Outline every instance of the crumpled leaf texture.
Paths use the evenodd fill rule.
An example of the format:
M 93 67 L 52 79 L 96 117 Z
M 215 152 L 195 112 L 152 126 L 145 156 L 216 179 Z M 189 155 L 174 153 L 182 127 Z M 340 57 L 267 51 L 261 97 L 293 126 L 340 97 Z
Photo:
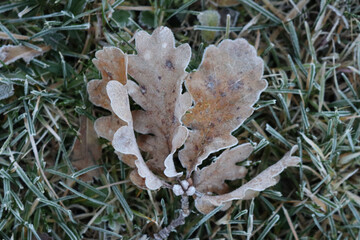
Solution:
M 185 143 L 185 148 L 179 152 L 179 157 L 182 164 L 188 171 L 188 176 L 212 153 L 222 149 L 236 145 L 238 142 L 236 138 L 231 135 L 231 132 L 238 128 L 254 111 L 253 104 L 258 100 L 261 93 L 267 86 L 267 82 L 261 78 L 263 71 L 263 62 L 261 58 L 257 57 L 256 50 L 245 39 L 239 39 L 235 40 L 225 40 L 220 43 L 218 47 L 211 45 L 205 51 L 203 59 L 198 70 L 190 74 L 186 80 L 186 87 L 196 103 L 183 118 L 184 124 L 191 129 L 189 136 Z

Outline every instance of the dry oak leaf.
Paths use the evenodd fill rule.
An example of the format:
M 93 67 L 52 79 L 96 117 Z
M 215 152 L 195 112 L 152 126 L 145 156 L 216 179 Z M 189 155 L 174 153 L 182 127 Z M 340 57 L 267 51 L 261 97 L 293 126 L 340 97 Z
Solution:
M 72 153 L 70 157 L 73 166 L 79 170 L 81 170 L 93 165 L 97 165 L 99 160 L 101 159 L 102 153 L 102 148 L 98 141 L 94 127 L 93 122 L 83 115 L 80 119 L 80 127 L 79 131 L 80 135 L 76 140 L 73 147 Z M 80 179 L 84 181 L 92 181 L 94 177 L 100 177 L 101 172 L 98 168 L 94 170 L 86 173 L 80 176 Z
M 206 48 L 203 59 L 197 71 L 190 74 L 185 81 L 185 85 L 195 102 L 194 108 L 189 109 L 182 119 L 184 124 L 191 129 L 188 139 L 186 140 L 184 149 L 179 152 L 179 158 L 182 164 L 187 170 L 188 178 L 195 169 L 212 153 L 235 145 L 238 143 L 237 139 L 231 135 L 231 132 L 238 128 L 254 111 L 253 105 L 258 100 L 261 93 L 267 86 L 267 82 L 261 78 L 263 73 L 263 62 L 261 58 L 257 56 L 255 48 L 243 39 L 237 39 L 235 40 L 224 40 L 217 46 L 212 45 Z
M 127 56 L 120 52 L 125 60 L 121 73 L 126 75 L 126 59 L 128 59 L 128 71 L 135 81 L 120 82 L 119 79 L 111 80 L 114 76 L 110 70 L 116 67 L 109 62 L 106 67 L 100 66 L 104 79 L 93 86 L 101 86 L 97 94 L 105 94 L 108 99 L 100 96 L 97 103 L 113 112 L 122 124 L 116 131 L 111 119 L 103 119 L 102 126 L 114 129 L 107 133 L 101 132 L 112 140 L 112 144 L 118 154 L 134 157 L 131 163 L 138 168 L 130 174 L 130 178 L 136 185 L 154 190 L 166 185 L 158 176 L 178 177 L 182 174 L 176 172 L 173 160 L 174 152 L 185 143 L 184 149 L 179 152 L 179 159 L 187 171 L 187 179 L 194 172 L 192 179 L 182 180 L 186 182 L 193 180 L 197 191 L 195 205 L 200 212 L 206 213 L 215 207 L 224 204 L 230 205 L 233 199 L 248 199 L 254 197 L 258 192 L 276 184 L 279 175 L 287 166 L 294 166 L 299 162 L 299 158 L 290 156 L 296 150 L 296 146 L 278 162 L 241 187 L 231 192 L 224 181 L 243 178 L 248 171 L 235 163 L 245 160 L 253 150 L 250 144 L 243 144 L 223 152 L 212 165 L 199 170 L 198 167 L 211 153 L 234 146 L 239 142 L 231 134 L 254 112 L 253 105 L 267 86 L 267 82 L 261 79 L 263 71 L 263 61 L 257 56 L 254 48 L 243 39 L 222 41 L 218 46 L 210 46 L 206 49 L 198 71 L 188 74 L 184 71 L 189 62 L 191 51 L 186 43 L 175 48 L 175 40 L 171 31 L 165 27 L 159 27 L 150 35 L 143 31 L 136 32 L 135 37 L 137 54 Z M 129 102 L 129 95 L 143 109 L 131 112 Z M 145 163 L 140 150 L 150 153 L 151 159 Z M 182 94 L 182 85 L 184 78 L 188 92 Z M 92 88 L 93 97 L 92 101 L 96 102 L 95 94 L 98 89 Z M 135 131 L 141 134 L 135 139 Z M 194 106 L 190 108 L 193 98 Z M 182 125 L 182 121 L 190 130 Z
M 107 95 L 106 91 L 106 87 L 107 83 L 111 80 L 115 80 L 125 85 L 127 81 L 127 56 L 119 49 L 115 47 L 105 47 L 103 50 L 97 51 L 95 55 L 97 57 L 93 61 L 94 65 L 98 68 L 102 76 L 102 80 L 94 80 L 90 81 L 87 85 L 87 90 L 89 94 L 89 99 L 94 105 L 99 106 L 112 111 L 110 104 L 110 100 Z M 112 141 L 114 133 L 122 126 L 126 124 L 113 114 L 112 115 L 99 118 L 95 122 L 95 130 L 98 136 L 106 139 Z
M 285 154 L 283 158 L 273 165 L 269 167 L 263 171 L 254 178 L 239 188 L 231 192 L 224 194 L 215 196 L 206 194 L 198 198 L 196 198 L 195 203 L 196 208 L 201 212 L 205 214 L 211 211 L 214 207 L 222 205 L 232 201 L 233 200 L 247 200 L 253 198 L 260 192 L 278 183 L 280 173 L 284 171 L 288 167 L 293 166 L 297 166 L 301 158 L 292 156 L 292 154 L 298 149 L 296 144 L 289 152 Z
M 22 58 L 26 63 L 28 63 L 34 58 L 41 55 L 46 52 L 50 50 L 50 46 L 42 45 L 43 46 L 38 46 L 40 50 L 36 50 L 32 48 L 26 46 L 20 45 L 5 45 L 0 48 L 0 60 L 6 65 L 7 65 L 16 61 Z M 0 69 L 3 65 L 2 62 L 1 64 L 0 62 Z
M 237 166 L 236 163 L 246 160 L 249 156 L 253 150 L 252 144 L 246 143 L 224 151 L 212 164 L 199 170 L 194 172 L 193 177 L 194 186 L 196 187 L 197 191 L 204 193 L 209 193 L 223 194 L 229 192 L 228 186 L 225 182 L 225 180 L 233 180 L 240 179 L 245 177 L 247 173 L 247 169 L 242 166 Z
M 106 91 L 106 86 L 110 80 L 114 80 L 119 82 L 124 85 L 127 81 L 127 55 L 125 54 L 119 49 L 115 47 L 104 47 L 103 49 L 96 52 L 93 62 L 100 72 L 102 76 L 102 80 L 93 80 L 88 83 L 87 88 L 89 95 L 89 100 L 95 105 L 102 107 L 111 111 L 111 115 L 98 118 L 93 125 L 98 136 L 106 139 L 112 143 L 114 135 L 118 129 L 127 124 L 114 114 L 110 105 L 110 100 Z M 137 158 L 132 155 L 125 155 L 118 152 L 115 152 L 121 160 L 131 167 L 136 169 L 135 162 Z M 142 188 L 145 188 L 144 181 L 138 174 L 135 169 L 130 176 L 130 177 L 134 184 Z
M 102 80 L 93 80 L 88 83 L 87 88 L 89 94 L 89 98 L 91 102 L 95 105 L 102 107 L 111 111 L 110 102 L 106 92 L 106 87 L 107 83 L 111 80 L 116 80 L 122 83 L 122 84 L 126 84 L 127 78 L 127 57 L 120 49 L 113 47 L 105 47 L 103 50 L 97 51 L 95 55 L 97 59 L 93 59 L 93 63 L 100 71 L 102 75 Z M 98 136 L 106 139 L 112 141 L 114 133 L 122 126 L 126 124 L 120 119 L 115 115 L 113 113 L 112 115 L 99 118 L 95 122 L 95 130 Z
M 188 93 L 182 94 L 182 84 L 186 75 L 185 69 L 190 61 L 191 50 L 188 44 L 183 44 L 175 48 L 175 41 L 174 36 L 170 29 L 166 27 L 159 27 L 150 35 L 144 31 L 140 31 L 135 34 L 135 39 L 137 54 L 128 56 L 128 73 L 138 82 L 128 81 L 127 88 L 131 97 L 143 110 L 133 111 L 134 125 L 135 131 L 144 135 L 138 138 L 139 147 L 144 151 L 149 153 L 152 158 L 146 162 L 150 169 L 155 173 L 159 175 L 165 174 L 168 177 L 180 176 L 183 173 L 177 173 L 173 161 L 173 155 L 177 149 L 183 145 L 188 135 L 188 131 L 186 127 L 182 126 L 180 119 L 191 104 L 191 98 Z
M 126 87 L 117 81 L 110 81 L 106 87 L 107 95 L 109 96 L 110 102 L 111 107 L 114 112 L 120 119 L 126 123 L 126 125 L 121 127 L 115 132 L 112 143 L 113 146 L 116 151 L 123 154 L 136 156 L 135 164 L 137 168 L 137 171 L 140 176 L 145 179 L 145 184 L 147 188 L 151 190 L 155 190 L 161 187 L 163 183 L 148 167 L 145 162 L 142 156 L 137 144 L 133 127 L 133 120 L 132 115 L 130 109 L 129 99 Z

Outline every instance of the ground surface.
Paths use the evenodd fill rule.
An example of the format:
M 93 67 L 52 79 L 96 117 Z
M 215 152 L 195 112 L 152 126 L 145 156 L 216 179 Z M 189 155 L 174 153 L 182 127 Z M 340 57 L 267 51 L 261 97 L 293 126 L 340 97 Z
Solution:
M 243 142 L 258 142 L 258 151 L 250 157 L 248 176 L 245 180 L 231 183 L 232 188 L 239 186 L 276 161 L 295 144 L 299 145 L 298 155 L 303 159 L 300 167 L 287 169 L 276 186 L 262 193 L 252 201 L 237 201 L 226 211 L 204 216 L 195 210 L 191 200 L 190 207 L 193 211 L 185 224 L 170 235 L 170 239 L 360 239 L 360 199 L 359 195 L 360 135 L 360 6 L 358 1 L 284 1 L 216 0 L 212 1 L 176 0 L 134 1 L 80 1 L 11 0 L 0 2 L 0 45 L 23 45 L 35 50 L 42 48 L 48 51 L 26 63 L 21 59 L 0 68 L 0 121 L 0 239 L 137 239 L 152 235 L 177 217 L 181 201 L 166 189 L 155 192 L 140 190 L 128 181 L 129 168 L 118 160 L 110 143 L 103 139 L 93 139 L 90 127 L 94 118 L 106 114 L 104 110 L 95 107 L 89 102 L 86 90 L 86 82 L 101 77 L 91 61 L 96 51 L 110 45 L 119 47 L 125 52 L 132 53 L 134 44 L 132 36 L 139 28 L 151 32 L 158 26 L 163 25 L 171 28 L 178 43 L 189 43 L 193 51 L 188 71 L 196 69 L 200 62 L 205 47 L 210 44 L 218 44 L 222 39 L 243 37 L 256 47 L 265 64 L 264 77 L 270 85 L 262 95 L 255 112 L 233 135 Z M 211 19 L 201 25 L 196 15 L 205 10 L 216 10 L 220 16 L 220 23 Z M 81 145 L 73 147 L 79 133 L 88 134 L 85 145 L 93 150 L 84 159 Z M 89 182 L 85 177 L 95 172 L 96 179 Z M 14 94 L 4 84 L 13 85 Z M 88 159 L 100 157 L 97 162 Z M 94 170 L 94 164 L 102 167 Z

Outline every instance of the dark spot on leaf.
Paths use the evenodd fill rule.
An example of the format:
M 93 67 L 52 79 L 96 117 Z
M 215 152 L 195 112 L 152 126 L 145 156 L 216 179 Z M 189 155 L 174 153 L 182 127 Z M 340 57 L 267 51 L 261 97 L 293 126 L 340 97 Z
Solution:
M 140 90 L 142 94 L 145 94 L 146 92 L 147 91 L 145 86 L 141 85 L 140 86 Z
M 170 60 L 166 60 L 166 64 L 165 62 L 166 67 L 170 69 L 170 70 L 174 70 L 175 69 L 171 61 Z
M 213 91 L 215 87 L 216 82 L 215 78 L 211 75 L 209 75 L 206 81 L 206 87 L 211 91 Z
M 111 72 L 108 71 L 106 72 L 109 78 L 109 79 L 113 79 L 113 76 Z
M 243 87 L 244 83 L 242 81 L 238 80 L 236 81 L 231 81 L 229 84 L 229 89 L 233 91 L 236 90 L 238 90 Z
M 210 142 L 212 139 L 212 137 L 208 136 L 206 136 L 205 141 L 206 142 Z
M 214 83 L 213 82 L 209 82 L 207 85 L 207 87 L 211 89 L 211 91 L 214 87 Z

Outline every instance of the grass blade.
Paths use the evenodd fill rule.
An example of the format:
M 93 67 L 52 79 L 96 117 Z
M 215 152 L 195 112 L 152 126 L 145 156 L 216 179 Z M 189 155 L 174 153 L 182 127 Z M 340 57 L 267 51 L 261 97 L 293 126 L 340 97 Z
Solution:
M 204 216 L 196 225 L 191 228 L 184 239 L 188 239 L 198 228 L 213 216 L 223 208 L 223 205 L 217 207 L 209 213 Z
M 84 194 L 83 194 L 68 186 L 62 182 L 60 182 L 60 186 L 61 185 L 79 197 L 80 197 L 96 204 L 110 207 L 111 205 L 108 204 L 103 202 L 87 196 Z
M 166 18 L 165 22 L 168 22 L 169 18 L 170 20 L 171 18 L 179 13 L 180 13 L 187 8 L 196 2 L 198 1 L 196 0 L 191 0 L 187 2 L 180 7 L 175 11 L 168 17 Z
M 255 2 L 251 0 L 240 0 L 238 1 L 252 8 L 260 13 L 265 16 L 272 21 L 277 24 L 282 24 L 282 21 L 277 17 L 259 5 Z
M 268 132 L 275 138 L 284 144 L 289 148 L 293 147 L 292 146 L 282 135 L 270 126 L 271 125 L 266 124 L 266 131 Z
M 278 221 L 279 221 L 280 217 L 277 213 L 270 221 L 266 226 L 265 228 L 258 238 L 258 240 L 263 240 L 265 237 Z

